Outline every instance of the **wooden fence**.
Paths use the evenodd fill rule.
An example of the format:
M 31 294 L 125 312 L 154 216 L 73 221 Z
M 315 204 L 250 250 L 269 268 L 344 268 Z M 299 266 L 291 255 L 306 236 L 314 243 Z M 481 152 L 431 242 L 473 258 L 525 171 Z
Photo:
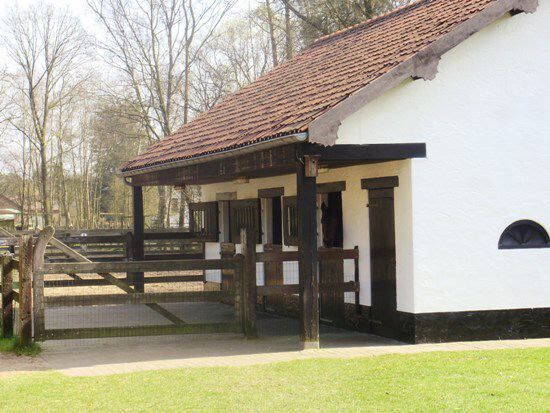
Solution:
M 133 260 L 135 255 L 135 244 L 133 231 L 76 230 L 56 232 L 57 239 L 94 262 L 103 262 Z M 165 260 L 200 259 L 204 257 L 204 242 L 200 235 L 187 232 L 165 230 L 167 231 L 148 231 L 144 233 L 144 260 Z M 0 253 L 3 251 L 7 252 L 14 239 L 26 235 L 38 236 L 38 232 L 28 231 L 16 231 L 8 232 L 0 231 Z M 64 253 L 51 245 L 47 250 L 48 261 L 65 261 L 67 258 Z
M 258 302 L 266 298 L 300 294 L 300 284 L 287 285 L 281 282 L 258 286 L 256 282 L 256 263 L 263 263 L 267 266 L 275 263 L 280 269 L 285 261 L 300 261 L 300 253 L 274 250 L 257 253 L 252 234 L 242 231 L 241 238 L 243 245 L 242 254 L 223 254 L 221 259 L 191 259 L 128 261 L 93 261 L 57 238 L 52 228 L 48 228 L 34 238 L 29 235 L 3 240 L 12 252 L 1 257 L 2 326 L 4 336 L 12 334 L 14 327 L 14 302 L 18 305 L 19 313 L 18 333 L 23 344 L 27 344 L 33 340 L 63 339 L 201 333 L 242 332 L 248 337 L 256 337 L 256 314 Z M 46 311 L 62 308 L 114 306 L 115 305 L 142 305 L 157 313 L 168 324 L 110 327 L 46 328 Z M 228 282 L 215 291 L 142 292 L 127 279 L 116 275 L 122 273 L 203 272 L 209 270 L 220 270 Z M 320 298 L 339 296 L 349 291 L 355 294 L 357 311 L 360 311 L 359 300 L 359 255 L 357 248 L 352 250 L 332 249 L 319 251 L 318 257 L 321 267 L 326 263 L 337 263 L 326 268 L 336 274 L 336 278 L 322 274 L 319 286 Z M 161 304 L 193 302 L 231 303 L 234 308 L 234 318 L 232 322 L 187 323 Z M 156 275 L 144 277 L 144 284 L 180 283 L 204 281 L 204 276 L 195 274 L 177 275 Z M 72 294 L 67 287 L 83 287 L 88 286 L 115 286 L 124 293 L 83 295 Z M 354 260 L 354 281 L 343 282 L 343 260 Z M 54 296 L 45 294 L 45 289 L 66 287 L 67 293 Z M 50 259 L 53 247 L 58 250 L 59 259 Z M 94 278 L 80 278 L 85 274 L 95 274 Z M 13 275 L 17 272 L 20 278 L 16 282 Z M 68 241 L 82 242 L 71 237 Z

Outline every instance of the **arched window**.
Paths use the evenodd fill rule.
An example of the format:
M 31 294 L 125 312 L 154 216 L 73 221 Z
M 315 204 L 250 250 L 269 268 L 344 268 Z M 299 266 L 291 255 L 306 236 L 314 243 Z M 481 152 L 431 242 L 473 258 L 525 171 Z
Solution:
M 530 220 L 522 220 L 514 223 L 507 227 L 501 236 L 499 242 L 499 249 L 511 249 L 534 248 L 550 248 L 550 238 L 546 230 L 542 226 L 535 222 Z

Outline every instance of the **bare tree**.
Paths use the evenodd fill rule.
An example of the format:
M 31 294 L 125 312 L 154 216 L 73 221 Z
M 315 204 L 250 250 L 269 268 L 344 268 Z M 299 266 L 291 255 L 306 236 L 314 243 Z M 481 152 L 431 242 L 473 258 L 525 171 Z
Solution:
M 319 37 L 350 26 L 369 19 L 379 14 L 387 12 L 397 7 L 407 3 L 411 0 L 280 0 L 302 23 L 301 36 L 305 45 L 310 44 Z
M 100 44 L 110 62 L 117 70 L 123 84 L 132 90 L 131 96 L 119 96 L 119 98 L 140 115 L 147 138 L 152 143 L 172 134 L 176 125 L 188 123 L 190 115 L 190 89 L 191 69 L 203 47 L 212 36 L 216 28 L 235 0 L 89 0 L 89 5 L 107 32 L 107 40 Z M 162 227 L 168 224 L 167 196 L 165 187 L 159 187 L 159 197 L 158 220 Z
M 76 81 L 75 76 L 84 58 L 87 38 L 78 21 L 66 11 L 59 12 L 51 6 L 40 4 L 23 10 L 13 9 L 6 20 L 7 31 L 6 42 L 9 55 L 22 75 L 22 81 L 15 84 L 22 92 L 27 104 L 32 127 L 29 136 L 30 143 L 39 151 L 39 175 L 42 210 L 44 225 L 51 225 L 51 200 L 48 193 L 49 170 L 48 165 L 48 146 L 50 141 L 49 128 L 51 112 L 69 95 Z

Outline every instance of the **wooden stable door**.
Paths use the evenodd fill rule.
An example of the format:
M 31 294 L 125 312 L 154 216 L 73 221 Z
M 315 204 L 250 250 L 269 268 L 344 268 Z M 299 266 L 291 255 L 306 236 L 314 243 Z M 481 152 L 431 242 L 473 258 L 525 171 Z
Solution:
M 395 236 L 394 193 L 394 188 L 371 188 L 369 192 L 370 251 L 371 257 L 371 324 L 373 333 L 396 338 L 398 316 L 396 298 L 396 259 Z

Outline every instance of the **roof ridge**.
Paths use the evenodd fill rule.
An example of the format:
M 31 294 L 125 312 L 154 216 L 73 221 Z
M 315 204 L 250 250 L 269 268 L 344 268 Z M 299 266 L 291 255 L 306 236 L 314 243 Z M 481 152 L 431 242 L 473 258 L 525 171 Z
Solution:
M 401 12 L 408 8 L 413 8 L 420 4 L 429 2 L 434 0 L 415 0 L 411 2 L 398 7 L 384 13 L 380 14 L 351 26 L 346 27 L 326 35 L 322 36 L 318 38 L 312 43 L 310 47 L 313 47 L 317 45 L 317 43 L 321 43 L 329 39 L 353 30 L 363 26 L 365 26 L 390 17 L 393 15 Z

